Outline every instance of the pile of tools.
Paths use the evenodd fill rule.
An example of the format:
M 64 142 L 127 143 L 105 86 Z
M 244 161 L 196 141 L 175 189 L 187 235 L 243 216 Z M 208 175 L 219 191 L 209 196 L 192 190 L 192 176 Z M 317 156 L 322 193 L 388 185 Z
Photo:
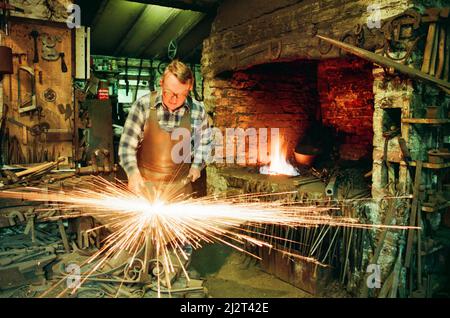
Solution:
M 50 224 L 34 224 L 35 216 L 32 208 L 27 209 L 28 214 L 18 208 L 14 211 L 9 213 L 11 226 L 0 229 L 0 291 L 16 288 L 30 283 L 39 284 L 44 284 L 46 280 L 46 266 L 57 259 L 57 254 L 64 252 L 57 233 L 58 228 Z M 3 216 L 5 209 L 0 209 Z
M 10 212 L 12 222 L 6 227 L 0 228 L 0 297 L 37 297 L 44 294 L 50 297 L 102 298 L 111 297 L 140 298 L 153 298 L 158 296 L 158 289 L 155 277 L 164 278 L 166 274 L 161 264 L 155 259 L 146 257 L 153 252 L 146 244 L 134 257 L 134 261 L 130 264 L 131 254 L 125 251 L 121 251 L 101 266 L 96 266 L 99 260 L 87 263 L 87 259 L 98 251 L 100 239 L 98 230 L 93 229 L 99 226 L 91 217 L 82 217 L 74 218 L 64 221 L 58 216 L 55 222 L 35 223 L 42 212 L 34 213 L 42 210 L 43 206 L 36 208 L 29 208 L 25 211 L 19 210 Z M 163 297 L 205 297 L 206 290 L 202 287 L 203 281 L 192 277 L 188 279 L 177 271 L 177 275 L 171 275 L 172 288 L 170 290 L 162 284 L 160 291 Z M 68 285 L 73 280 L 76 275 L 86 280 L 80 288 L 74 289 Z M 96 243 L 91 238 L 91 233 L 96 233 Z M 173 264 L 177 264 L 174 255 Z M 4 209 L 0 209 L 0 216 Z M 66 287 L 70 288 L 63 292 Z
M 14 167 L 10 167 L 12 169 L 7 169 L 8 167 L 4 167 L 0 172 L 3 177 L 0 177 L 0 181 L 2 185 L 1 189 L 5 189 L 17 186 L 21 186 L 30 182 L 35 181 L 40 181 L 42 177 L 47 176 L 52 170 L 57 168 L 59 164 L 65 161 L 65 157 L 61 157 L 56 161 L 48 162 L 37 165 L 27 168 L 19 166 Z M 19 172 L 13 172 L 18 168 L 23 170 Z

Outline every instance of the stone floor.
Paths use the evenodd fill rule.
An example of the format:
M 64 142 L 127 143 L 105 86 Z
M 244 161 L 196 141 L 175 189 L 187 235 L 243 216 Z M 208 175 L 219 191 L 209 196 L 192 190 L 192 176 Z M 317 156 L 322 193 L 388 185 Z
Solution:
M 195 251 L 193 255 L 190 269 L 195 273 L 205 279 L 205 287 L 207 288 L 209 297 L 218 298 L 299 298 L 324 297 L 349 297 L 349 295 L 338 286 L 333 284 L 322 296 L 314 296 L 283 281 L 272 275 L 261 270 L 257 260 L 236 251 L 223 245 L 216 244 L 203 247 L 201 250 Z

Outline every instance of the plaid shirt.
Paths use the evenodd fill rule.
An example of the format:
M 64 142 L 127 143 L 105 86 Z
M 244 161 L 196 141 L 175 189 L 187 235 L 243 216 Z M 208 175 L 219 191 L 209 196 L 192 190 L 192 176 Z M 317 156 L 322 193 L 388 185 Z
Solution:
M 191 166 L 201 170 L 205 165 L 206 160 L 211 148 L 211 134 L 208 128 L 208 121 L 206 112 L 203 103 L 195 100 L 188 96 L 183 106 L 172 112 L 165 107 L 162 102 L 161 92 L 159 90 L 155 100 L 155 104 L 159 126 L 170 133 L 174 128 L 179 127 L 182 118 L 186 111 L 190 110 L 191 124 L 191 144 L 194 145 L 192 153 L 194 160 Z M 133 104 L 126 120 L 120 142 L 118 151 L 120 163 L 128 175 L 138 170 L 136 153 L 139 144 L 143 138 L 145 124 L 149 116 L 150 110 L 150 93 L 143 96 Z M 194 138 L 198 138 L 198 142 L 194 143 Z

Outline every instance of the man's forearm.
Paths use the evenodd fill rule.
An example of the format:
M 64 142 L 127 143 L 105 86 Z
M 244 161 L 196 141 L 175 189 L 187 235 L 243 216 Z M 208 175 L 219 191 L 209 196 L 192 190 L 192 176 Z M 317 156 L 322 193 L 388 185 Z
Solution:
M 132 160 L 133 159 L 127 159 L 127 156 L 119 156 L 120 165 L 122 166 L 127 175 L 128 176 L 129 176 L 139 171 L 136 159 Z M 137 155 L 134 155 L 134 159 L 136 156 Z

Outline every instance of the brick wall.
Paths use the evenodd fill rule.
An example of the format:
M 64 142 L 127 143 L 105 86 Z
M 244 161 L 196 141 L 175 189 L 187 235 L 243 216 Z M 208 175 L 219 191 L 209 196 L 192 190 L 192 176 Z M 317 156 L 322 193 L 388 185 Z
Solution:
M 342 135 L 340 149 L 341 159 L 356 160 L 371 155 L 373 134 L 372 126 L 373 106 L 373 81 L 371 64 L 355 58 L 347 59 L 331 59 L 318 62 L 304 60 L 286 63 L 276 63 L 257 66 L 245 71 L 238 71 L 216 80 L 211 93 L 215 100 L 214 125 L 223 130 L 227 128 L 279 128 L 281 134 L 285 139 L 289 158 L 298 140 L 303 137 L 320 108 L 324 126 L 333 127 L 337 138 Z
M 373 104 L 374 100 L 373 85 L 372 64 L 358 58 L 320 60 L 318 67 L 318 89 L 323 121 L 323 125 L 333 127 L 342 137 L 340 141 L 341 144 L 339 150 L 341 158 L 347 160 L 357 160 L 363 157 L 371 157 L 372 153 L 373 135 Z
M 314 116 L 319 103 L 317 92 L 317 62 L 311 61 L 298 61 L 296 62 L 261 65 L 245 71 L 234 72 L 229 78 L 215 81 L 214 88 L 212 93 L 216 100 L 214 119 L 215 126 L 222 129 L 227 128 L 279 128 L 281 137 L 282 135 L 291 154 L 298 140 L 309 126 L 311 120 Z

